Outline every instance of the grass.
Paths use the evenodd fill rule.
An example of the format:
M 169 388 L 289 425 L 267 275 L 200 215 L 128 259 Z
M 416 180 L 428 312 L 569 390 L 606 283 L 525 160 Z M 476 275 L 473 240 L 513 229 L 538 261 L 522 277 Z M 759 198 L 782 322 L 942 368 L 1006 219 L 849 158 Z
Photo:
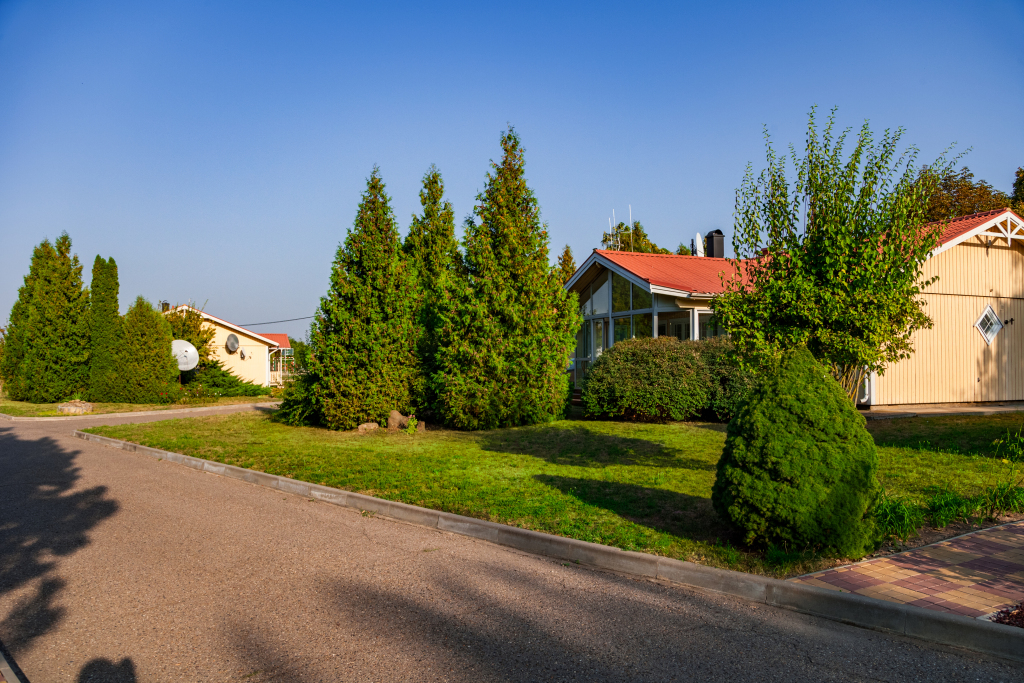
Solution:
M 772 549 L 764 553 L 747 550 L 713 512 L 709 497 L 725 436 L 725 425 L 692 423 L 649 425 L 599 421 L 567 420 L 540 426 L 470 433 L 439 430 L 413 435 L 380 431 L 366 435 L 284 426 L 261 414 L 236 414 L 89 429 L 96 433 L 221 462 L 431 508 L 603 544 L 768 575 L 783 576 L 814 571 L 836 562 Z M 992 457 L 994 447 L 983 446 L 1021 423 L 1021 416 L 915 419 L 868 423 L 880 446 L 881 478 L 888 494 L 922 504 L 936 487 L 948 486 L 968 495 L 998 482 L 1006 467 Z M 921 435 L 930 436 L 927 447 Z
M 269 396 L 262 397 L 237 397 L 213 399 L 201 404 L 139 404 L 117 403 L 93 403 L 94 409 L 90 414 L 101 414 L 163 410 L 263 402 L 270 400 Z M 0 413 L 18 417 L 38 417 L 59 416 L 58 405 L 64 402 L 38 404 L 26 402 L 0 399 Z

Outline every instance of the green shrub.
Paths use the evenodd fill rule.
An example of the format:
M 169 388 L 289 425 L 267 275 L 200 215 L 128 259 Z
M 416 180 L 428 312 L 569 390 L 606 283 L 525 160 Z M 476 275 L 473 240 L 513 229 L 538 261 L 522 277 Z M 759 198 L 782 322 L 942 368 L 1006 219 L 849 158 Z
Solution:
M 752 371 L 742 369 L 733 353 L 733 343 L 726 337 L 715 337 L 707 339 L 682 343 L 693 345 L 702 365 L 709 389 L 707 406 L 703 410 L 709 416 L 726 423 L 733 418 L 750 395 L 756 383 L 756 378 Z
M 709 405 L 710 388 L 695 346 L 671 337 L 637 338 L 617 343 L 597 360 L 583 382 L 582 402 L 588 416 L 617 417 L 641 421 L 686 420 Z
M 322 424 L 322 416 L 319 409 L 313 387 L 313 379 L 310 375 L 302 373 L 297 376 L 286 384 L 283 392 L 281 404 L 274 414 L 275 420 L 294 426 L 310 426 Z
M 202 385 L 208 394 L 215 397 L 253 397 L 270 395 L 271 388 L 243 380 L 225 368 L 220 360 L 213 359 L 201 362 L 195 370 L 182 373 L 182 378 L 187 388 L 195 384 Z
M 181 390 L 178 384 L 178 373 L 177 362 L 171 351 L 171 327 L 160 312 L 156 311 L 148 301 L 140 296 L 126 313 L 122 321 L 121 342 L 116 353 L 116 380 L 112 383 L 109 400 L 116 402 L 133 403 L 163 403 L 174 402 L 180 398 Z
M 90 360 L 89 399 L 98 402 L 109 401 L 116 385 L 117 366 L 116 361 L 117 350 L 121 343 L 121 317 L 119 311 L 119 287 L 117 266 L 113 258 L 105 259 L 97 255 L 93 265 L 90 289 L 89 323 L 91 356 Z
M 865 421 L 827 370 L 803 347 L 786 353 L 775 370 L 768 372 L 728 427 L 726 444 L 718 466 L 711 499 L 718 514 L 741 530 L 748 544 L 779 546 L 791 550 L 810 550 L 858 558 L 875 548 L 881 539 L 873 509 L 880 490 L 877 480 L 878 459 L 874 442 L 865 428 Z

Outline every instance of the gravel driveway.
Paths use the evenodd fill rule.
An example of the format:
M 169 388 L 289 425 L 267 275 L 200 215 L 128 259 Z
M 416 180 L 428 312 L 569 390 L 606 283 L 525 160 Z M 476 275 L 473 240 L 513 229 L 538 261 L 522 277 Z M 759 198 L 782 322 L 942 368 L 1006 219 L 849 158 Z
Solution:
M 725 597 L 589 570 L 455 535 L 374 517 L 71 438 L 73 428 L 162 418 L 144 415 L 45 423 L 0 423 L 0 638 L 30 681 L 520 681 L 959 681 L 1020 680 L 1021 671 L 1013 665 Z

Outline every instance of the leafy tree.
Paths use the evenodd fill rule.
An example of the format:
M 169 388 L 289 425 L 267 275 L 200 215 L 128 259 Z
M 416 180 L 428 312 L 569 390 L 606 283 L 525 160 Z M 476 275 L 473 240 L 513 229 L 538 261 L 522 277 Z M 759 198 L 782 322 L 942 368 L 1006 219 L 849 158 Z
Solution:
M 676 251 L 676 255 L 692 255 L 690 248 L 683 243 L 680 243 Z
M 88 381 L 89 342 L 88 337 L 88 293 L 83 286 L 81 265 L 77 257 L 71 254 L 71 239 L 64 232 L 52 245 L 47 239 L 35 249 L 29 273 L 11 314 L 8 351 L 4 357 L 4 376 L 11 398 L 41 403 L 63 400 L 86 388 Z
M 935 190 L 931 193 L 926 210 L 926 222 L 940 221 L 981 212 L 1006 208 L 1011 205 L 1010 197 L 983 180 L 974 181 L 974 175 L 966 166 L 957 172 L 949 168 L 934 169 L 926 166 L 921 169 L 919 176 L 926 187 L 935 186 Z
M 612 228 L 611 232 L 602 233 L 602 244 L 605 250 L 634 252 L 639 253 L 666 254 L 673 253 L 669 250 L 659 247 L 650 240 L 640 222 L 635 220 L 630 227 L 622 221 Z
M 170 323 L 144 297 L 139 296 L 124 316 L 122 323 L 121 340 L 116 356 L 117 368 L 116 382 L 109 400 L 127 403 L 161 403 L 170 401 L 175 394 L 179 370 L 171 349 L 172 336 Z
M 716 512 L 741 530 L 747 543 L 796 551 L 830 552 L 857 559 L 876 548 L 881 539 L 872 510 L 881 489 L 876 477 L 879 462 L 874 442 L 865 427 L 865 420 L 846 397 L 845 392 L 804 347 L 786 352 L 778 366 L 757 386 L 728 426 L 726 444 L 718 466 L 711 498 Z
M 116 361 L 117 351 L 120 344 L 121 318 L 119 311 L 119 287 L 117 266 L 113 258 L 105 259 L 97 254 L 93 265 L 90 292 L 89 323 L 90 341 L 90 363 L 89 396 L 92 401 L 109 401 L 116 384 L 117 365 Z
M 305 341 L 289 337 L 289 343 L 293 350 L 293 360 L 296 372 L 304 372 L 308 366 L 309 347 Z
M 1015 179 L 1013 185 L 1013 192 L 1011 198 L 1011 205 L 1014 211 L 1023 218 L 1024 216 L 1024 167 L 1019 167 L 1015 173 Z
M 562 253 L 558 258 L 557 263 L 557 269 L 559 272 L 559 278 L 563 284 L 567 282 L 576 271 L 577 267 L 570 246 L 566 245 Z
M 492 162 L 484 191 L 478 195 L 475 213 L 480 222 L 469 221 L 464 239 L 464 274 L 449 285 L 441 303 L 442 326 L 438 357 L 439 370 L 433 375 L 440 412 L 449 425 L 464 429 L 481 429 L 538 423 L 554 419 L 563 412 L 569 387 L 566 369 L 576 330 L 581 324 L 576 297 L 563 289 L 559 271 L 549 266 L 548 233 L 541 223 L 538 203 L 525 178 L 523 150 L 518 135 L 511 128 L 500 137 L 504 156 L 499 164 Z
M 449 277 L 460 261 L 454 226 L 454 212 L 450 203 L 444 200 L 444 186 L 440 171 L 433 165 L 424 176 L 419 198 L 424 211 L 421 216 L 413 216 L 409 231 L 402 249 L 413 268 L 417 279 L 416 354 L 419 360 L 417 373 L 413 383 L 413 398 L 415 405 L 421 408 L 428 408 L 436 402 L 428 379 L 437 371 L 436 356 L 438 348 L 438 330 L 440 323 L 438 312 L 438 301 Z
M 329 292 L 322 299 L 310 332 L 309 372 L 313 387 L 312 396 L 326 426 L 335 429 L 350 429 L 365 421 L 385 422 L 390 410 L 408 411 L 412 403 L 411 386 L 417 371 L 414 323 L 417 305 L 414 272 L 402 255 L 397 227 L 379 170 L 375 167 L 368 181 L 353 227 L 338 250 L 332 269 Z
M 922 220 L 938 179 L 946 175 L 943 158 L 930 166 L 937 172 L 919 177 L 913 166 L 918 151 L 912 147 L 897 157 L 897 149 L 904 130 L 886 131 L 877 145 L 866 122 L 845 162 L 841 159 L 848 130 L 833 138 L 834 110 L 819 137 L 812 109 L 803 158 L 791 152 L 796 177 L 790 182 L 785 158 L 777 155 L 768 139 L 766 168 L 756 179 L 749 165 L 742 186 L 737 190 L 733 263 L 743 276 L 728 280 L 714 307 L 745 365 L 772 364 L 788 349 L 805 345 L 828 368 L 853 400 L 866 372 L 877 371 L 912 354 L 911 338 L 916 330 L 932 326 L 918 295 L 932 281 L 922 279 L 922 265 L 938 241 L 934 231 L 921 231 Z

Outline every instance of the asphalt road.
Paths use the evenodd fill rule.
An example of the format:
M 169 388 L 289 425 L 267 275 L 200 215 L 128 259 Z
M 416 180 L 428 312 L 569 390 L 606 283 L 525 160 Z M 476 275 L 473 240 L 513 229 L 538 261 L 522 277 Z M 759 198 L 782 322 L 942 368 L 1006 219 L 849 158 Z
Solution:
M 0 422 L 0 640 L 32 683 L 59 681 L 667 681 L 1020 681 L 1022 669 L 1012 664 L 712 594 L 590 570 L 447 533 L 386 520 L 71 438 L 73 428 L 123 420 L 109 418 L 62 422 Z M 161 419 L 159 415 L 141 415 L 134 420 Z

